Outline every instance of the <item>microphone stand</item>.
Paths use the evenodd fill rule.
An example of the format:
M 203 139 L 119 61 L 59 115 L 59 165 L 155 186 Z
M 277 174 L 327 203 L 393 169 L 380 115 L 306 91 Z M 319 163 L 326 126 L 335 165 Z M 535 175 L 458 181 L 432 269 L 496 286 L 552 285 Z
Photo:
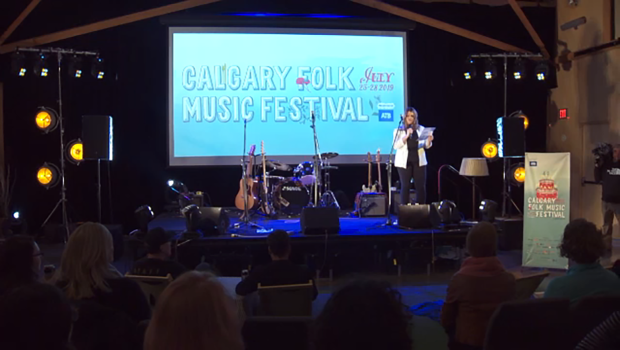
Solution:
M 241 162 L 244 190 L 243 188 L 244 209 L 244 213 L 242 221 L 233 225 L 234 229 L 239 229 L 243 227 L 254 229 L 264 230 L 264 228 L 257 224 L 250 221 L 248 203 L 248 178 L 246 168 L 246 160 L 247 138 L 247 119 L 244 118 L 244 126 L 243 149 L 243 159 L 242 157 Z
M 321 180 L 322 160 L 320 152 L 320 149 L 318 137 L 316 129 L 316 119 L 314 111 L 311 111 L 311 117 L 312 123 L 311 128 L 313 129 L 314 143 L 315 154 L 314 161 L 314 171 L 315 175 L 314 194 L 314 201 L 313 203 L 315 207 L 319 207 L 319 202 L 318 197 L 319 187 L 322 186 Z
M 386 212 L 386 223 L 382 226 L 392 226 L 393 224 L 391 217 L 392 195 L 392 174 L 393 158 L 393 154 L 395 146 L 395 142 L 399 133 L 399 131 L 403 121 L 403 118 L 401 117 L 394 136 L 389 155 L 388 160 L 386 164 L 388 183 L 388 208 Z

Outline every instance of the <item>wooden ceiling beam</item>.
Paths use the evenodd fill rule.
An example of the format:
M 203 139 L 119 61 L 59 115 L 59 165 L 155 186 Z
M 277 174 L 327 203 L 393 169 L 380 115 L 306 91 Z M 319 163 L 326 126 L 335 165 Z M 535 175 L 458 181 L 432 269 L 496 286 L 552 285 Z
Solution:
M 350 0 L 353 2 L 373 8 L 426 25 L 478 42 L 507 52 L 531 53 L 529 51 L 471 31 L 435 19 L 376 0 Z
M 542 54 L 545 59 L 550 59 L 550 55 L 545 46 L 542 40 L 525 14 L 519 5 L 516 0 L 508 0 L 509 4 L 524 26 L 536 44 L 540 49 Z
M 127 15 L 90 24 L 61 31 L 29 39 L 27 39 L 0 46 L 0 54 L 10 52 L 19 47 L 30 47 L 47 44 L 81 35 L 103 30 L 143 20 L 168 14 L 200 6 L 221 1 L 219 0 L 186 0 L 172 4 Z
M 40 2 L 42 0 L 32 0 L 24 10 L 20 14 L 11 24 L 0 37 L 0 45 L 6 41 L 6 40 L 24 20 L 34 9 Z

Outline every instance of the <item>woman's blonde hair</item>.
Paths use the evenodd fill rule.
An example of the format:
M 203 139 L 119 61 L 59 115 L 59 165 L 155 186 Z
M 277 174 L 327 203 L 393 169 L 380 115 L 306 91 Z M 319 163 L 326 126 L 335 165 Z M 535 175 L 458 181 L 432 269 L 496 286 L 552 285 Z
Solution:
M 67 297 L 74 300 L 94 297 L 94 291 L 111 292 L 105 279 L 112 278 L 119 278 L 123 276 L 111 265 L 113 258 L 113 239 L 107 228 L 101 224 L 89 222 L 81 225 L 71 234 L 62 256 L 58 279 L 62 284 L 66 283 L 64 289 Z
M 222 285 L 213 275 L 203 272 L 192 271 L 184 274 L 170 284 L 158 298 L 154 313 L 146 332 L 144 344 L 144 350 L 202 350 L 206 349 L 221 350 L 240 350 L 244 348 L 241 335 L 241 324 L 236 311 L 236 306 L 232 298 L 228 296 Z

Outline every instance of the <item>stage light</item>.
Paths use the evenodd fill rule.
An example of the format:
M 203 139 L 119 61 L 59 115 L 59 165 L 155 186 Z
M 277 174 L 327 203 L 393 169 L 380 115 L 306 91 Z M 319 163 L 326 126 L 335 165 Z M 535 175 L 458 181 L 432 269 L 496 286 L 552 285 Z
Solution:
M 544 61 L 539 63 L 538 64 L 535 69 L 535 73 L 538 81 L 545 81 L 548 73 L 548 64 Z
M 488 159 L 493 159 L 498 157 L 498 143 L 495 141 L 490 139 L 484 143 L 481 148 L 481 152 L 483 156 L 484 157 Z
M 68 69 L 67 69 L 69 77 L 77 78 L 81 78 L 83 73 L 83 63 L 82 58 L 76 55 L 69 59 Z
M 440 222 L 443 224 L 455 224 L 461 222 L 461 216 L 456 205 L 453 201 L 446 200 L 442 200 L 439 204 L 437 208 L 438 213 L 440 218 Z
M 497 71 L 496 65 L 492 58 L 488 58 L 485 62 L 484 67 L 484 71 L 485 79 L 490 80 L 496 77 Z
M 39 53 L 39 55 L 36 61 L 35 62 L 33 72 L 34 70 L 34 74 L 43 77 L 47 77 L 49 73 L 49 66 L 47 61 L 48 59 L 47 55 L 44 53 Z
M 46 134 L 53 131 L 57 128 L 58 124 L 58 115 L 56 111 L 50 108 L 44 107 L 39 107 L 38 111 L 35 118 L 35 122 L 37 127 Z
M 170 179 L 167 182 L 168 187 L 173 191 L 179 194 L 184 194 L 190 191 L 188 189 L 182 182 L 179 181 Z
M 513 69 L 513 76 L 515 80 L 521 80 L 525 78 L 526 76 L 526 64 L 524 60 L 520 58 L 517 58 L 514 64 Z
M 465 63 L 464 68 L 464 77 L 466 80 L 470 80 L 476 77 L 477 73 L 475 64 L 474 60 L 470 57 L 469 56 Z
M 480 215 L 482 221 L 494 222 L 496 217 L 498 208 L 498 204 L 494 201 L 486 199 L 485 199 L 483 200 L 482 200 L 479 207 Z
M 91 68 L 91 75 L 94 77 L 98 79 L 103 79 L 105 74 L 104 67 L 104 62 L 102 58 L 98 57 L 97 57 L 93 60 Z
M 69 142 L 66 147 L 67 155 L 67 159 L 72 163 L 78 165 L 83 161 L 83 144 L 81 140 L 80 139 L 76 139 Z
M 26 63 L 26 59 L 22 52 L 14 52 L 11 58 L 11 73 L 21 77 L 25 76 L 27 72 Z
M 19 220 L 20 216 L 20 215 L 19 211 L 17 211 L 12 214 L 12 215 L 15 220 Z
M 37 171 L 37 181 L 43 186 L 49 189 L 49 188 L 53 187 L 59 183 L 60 179 L 60 173 L 58 168 L 53 164 L 48 163 L 44 163 Z
M 529 120 L 527 116 L 521 111 L 517 111 L 508 116 L 511 117 L 522 118 L 523 120 L 524 125 L 524 129 L 527 130 L 529 125 Z
M 134 214 L 138 225 L 138 230 L 134 230 L 130 235 L 137 235 L 139 239 L 144 236 L 148 231 L 148 225 L 154 217 L 154 213 L 150 206 L 144 205 L 135 210 Z
M 525 168 L 524 163 L 519 163 L 512 166 L 510 171 L 511 177 L 511 183 L 516 186 L 520 186 L 524 183 L 525 179 Z
M 201 229 L 202 217 L 200 209 L 197 205 L 191 204 L 181 209 L 181 212 L 186 219 L 186 232 L 183 233 L 183 238 L 187 239 L 191 239 L 198 238 L 202 236 L 199 230 Z

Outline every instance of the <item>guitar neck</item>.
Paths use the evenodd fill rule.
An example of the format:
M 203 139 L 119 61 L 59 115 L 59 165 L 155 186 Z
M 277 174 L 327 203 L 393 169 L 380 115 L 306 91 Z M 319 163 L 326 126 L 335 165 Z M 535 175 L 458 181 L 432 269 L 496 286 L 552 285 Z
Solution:
M 249 155 L 249 161 L 247 166 L 246 173 L 247 177 L 252 177 L 253 164 L 253 160 L 254 156 L 253 155 Z
M 372 186 L 371 185 L 371 164 L 369 161 L 368 166 L 368 187 Z
M 381 169 L 380 162 L 377 162 L 378 176 L 378 184 L 380 188 L 381 186 L 381 181 L 382 183 L 381 176 Z

